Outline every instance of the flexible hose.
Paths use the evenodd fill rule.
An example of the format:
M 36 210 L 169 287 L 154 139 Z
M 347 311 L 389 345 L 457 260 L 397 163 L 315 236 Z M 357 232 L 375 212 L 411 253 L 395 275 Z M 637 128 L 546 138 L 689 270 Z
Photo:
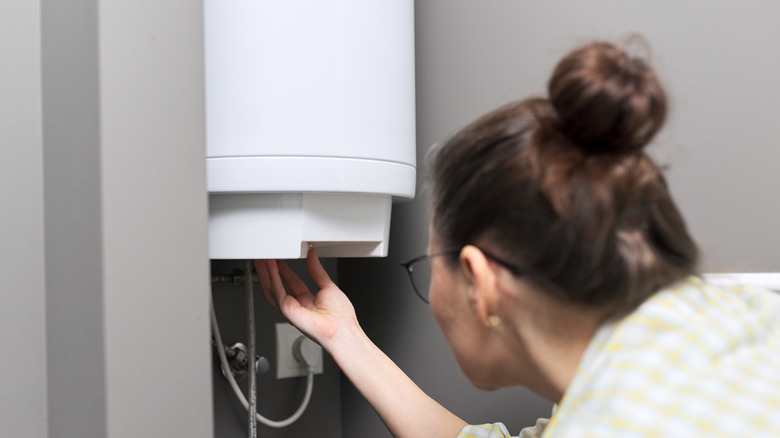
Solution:
M 249 406 L 246 398 L 231 373 L 225 352 L 215 312 L 213 297 L 213 292 L 210 296 L 211 302 L 210 308 L 212 329 L 217 346 L 217 350 L 221 365 L 227 372 L 225 373 L 231 387 L 236 396 L 247 411 Z M 285 420 L 277 421 L 271 420 L 264 417 L 257 413 L 256 416 L 257 421 L 270 427 L 281 428 L 288 426 L 298 420 L 306 409 L 310 400 L 313 389 L 313 384 L 314 376 L 313 369 L 309 368 L 307 376 L 307 385 L 305 394 L 302 402 L 297 411 Z M 250 358 L 250 372 L 254 372 L 254 358 Z

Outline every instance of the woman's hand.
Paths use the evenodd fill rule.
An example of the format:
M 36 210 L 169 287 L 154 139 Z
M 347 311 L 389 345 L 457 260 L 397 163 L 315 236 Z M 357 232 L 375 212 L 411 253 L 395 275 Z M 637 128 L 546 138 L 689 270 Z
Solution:
M 320 263 L 315 250 L 310 248 L 308 255 L 307 269 L 312 278 L 320 289 L 316 294 L 312 294 L 302 279 L 295 274 L 284 262 L 275 260 L 258 260 L 254 262 L 260 284 L 267 301 L 281 312 L 293 325 L 326 348 L 329 341 L 336 337 L 340 329 L 348 325 L 358 326 L 354 308 L 346 296 L 333 282 Z M 284 283 L 290 291 L 290 295 L 285 291 Z
M 445 409 L 425 394 L 369 339 L 358 325 L 353 306 L 347 297 L 331 280 L 321 265 L 314 250 L 309 250 L 307 265 L 308 272 L 320 289 L 316 294 L 312 294 L 302 280 L 283 262 L 272 260 L 255 260 L 255 266 L 261 286 L 269 303 L 278 309 L 294 325 L 328 350 L 344 373 L 375 409 L 394 436 L 444 436 L 449 437 L 456 436 L 466 423 Z M 284 290 L 285 283 L 290 291 L 290 295 Z

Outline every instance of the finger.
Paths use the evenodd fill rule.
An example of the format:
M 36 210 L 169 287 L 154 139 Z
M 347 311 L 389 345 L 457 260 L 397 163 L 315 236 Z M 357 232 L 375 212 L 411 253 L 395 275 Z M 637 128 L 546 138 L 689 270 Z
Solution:
M 269 295 L 272 301 L 276 303 L 276 306 L 287 319 L 292 321 L 296 318 L 295 314 L 299 312 L 302 306 L 298 299 L 287 294 L 280 272 L 290 269 L 284 263 L 278 260 L 265 260 L 265 266 L 271 286 Z
M 271 295 L 280 307 L 287 294 L 280 276 L 279 268 L 277 260 L 267 260 L 266 265 L 269 275 Z
M 254 260 L 253 264 L 258 277 L 258 281 L 260 285 L 263 290 L 269 290 L 271 286 L 270 282 L 270 278 L 268 273 L 268 269 L 266 265 L 266 260 Z
M 322 289 L 335 285 L 321 264 L 318 257 L 315 249 L 311 248 L 309 251 L 307 261 L 307 268 L 310 275 L 317 285 Z
M 311 293 L 303 280 L 288 267 L 285 263 L 280 261 L 278 264 L 280 274 L 293 296 L 300 300 L 301 298 L 311 297 Z
M 265 298 L 268 303 L 274 308 L 279 310 L 279 304 L 272 293 L 271 288 L 271 284 L 269 275 L 265 260 L 254 260 L 254 264 L 257 274 L 259 282 Z

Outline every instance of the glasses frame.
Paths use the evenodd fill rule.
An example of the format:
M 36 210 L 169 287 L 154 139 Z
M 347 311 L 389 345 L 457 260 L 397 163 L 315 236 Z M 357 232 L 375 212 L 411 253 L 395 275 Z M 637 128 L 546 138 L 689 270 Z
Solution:
M 413 289 L 418 297 L 424 302 L 429 304 L 429 300 L 425 296 L 418 288 L 413 278 L 414 269 L 414 265 L 424 261 L 428 261 L 433 258 L 443 256 L 459 253 L 466 245 L 451 248 L 431 254 L 424 254 L 407 261 L 400 264 L 406 270 Z M 505 261 L 498 257 L 497 257 L 481 248 L 477 247 L 486 257 L 506 269 L 510 271 L 513 275 L 518 276 L 522 274 L 522 270 L 517 266 L 511 263 Z

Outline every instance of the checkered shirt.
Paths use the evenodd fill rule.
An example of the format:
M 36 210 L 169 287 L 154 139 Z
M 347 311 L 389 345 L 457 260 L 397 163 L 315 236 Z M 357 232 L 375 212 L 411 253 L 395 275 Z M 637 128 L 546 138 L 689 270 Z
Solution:
M 741 286 L 718 287 L 705 283 L 696 276 L 660 291 L 627 316 L 606 321 L 598 330 L 585 352 L 571 384 L 549 422 L 541 421 L 534 427 L 524 429 L 519 437 L 636 438 L 667 437 L 780 437 L 780 295 L 760 288 Z M 501 423 L 465 427 L 459 436 L 466 438 L 508 438 L 509 434 Z

